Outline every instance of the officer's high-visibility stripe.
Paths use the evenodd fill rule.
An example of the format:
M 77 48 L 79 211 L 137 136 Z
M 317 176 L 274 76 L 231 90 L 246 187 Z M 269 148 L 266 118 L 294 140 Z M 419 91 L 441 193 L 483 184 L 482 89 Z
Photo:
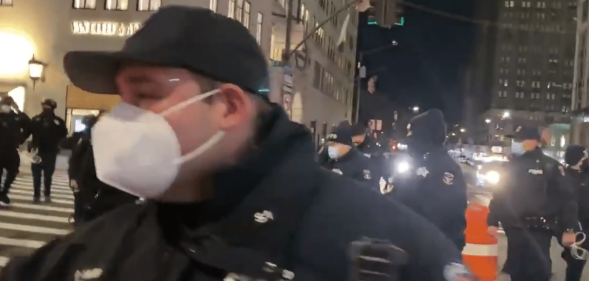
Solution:
M 474 256 L 497 256 L 498 254 L 498 244 L 490 245 L 470 244 L 466 244 L 466 245 L 462 252 L 463 255 Z

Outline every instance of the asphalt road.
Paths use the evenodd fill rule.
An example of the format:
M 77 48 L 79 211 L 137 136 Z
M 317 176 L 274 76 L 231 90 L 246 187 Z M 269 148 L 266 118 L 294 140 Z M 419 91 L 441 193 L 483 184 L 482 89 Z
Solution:
M 491 197 L 489 193 L 479 193 L 475 186 L 476 170 L 474 167 L 463 165 L 461 164 L 462 169 L 468 184 L 469 184 L 469 201 L 475 201 L 487 205 Z M 560 281 L 564 280 L 566 265 L 560 256 L 563 249 L 554 238 L 553 240 L 551 250 L 551 257 L 553 265 L 552 267 L 553 276 L 552 281 Z M 500 267 L 502 266 L 506 258 L 507 252 L 507 239 L 503 235 L 499 237 L 499 251 L 498 258 Z M 582 281 L 589 281 L 589 270 L 586 265 L 582 279 Z M 511 279 L 506 275 L 501 273 L 496 281 L 508 281 Z

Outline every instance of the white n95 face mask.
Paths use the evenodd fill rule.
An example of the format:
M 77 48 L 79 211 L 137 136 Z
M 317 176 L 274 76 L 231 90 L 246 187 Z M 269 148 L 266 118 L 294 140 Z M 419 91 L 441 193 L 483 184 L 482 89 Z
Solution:
M 186 155 L 182 155 L 180 145 L 175 132 L 163 116 L 182 109 L 188 105 L 199 101 L 219 92 L 219 90 L 214 90 L 197 96 L 172 107 L 161 114 L 157 114 L 123 102 L 116 105 L 109 114 L 102 116 L 92 129 L 92 141 L 97 177 L 101 181 L 128 193 L 143 198 L 157 198 L 164 194 L 173 183 L 177 176 L 183 163 L 199 156 L 220 141 L 224 135 L 224 131 L 219 131 L 200 146 Z

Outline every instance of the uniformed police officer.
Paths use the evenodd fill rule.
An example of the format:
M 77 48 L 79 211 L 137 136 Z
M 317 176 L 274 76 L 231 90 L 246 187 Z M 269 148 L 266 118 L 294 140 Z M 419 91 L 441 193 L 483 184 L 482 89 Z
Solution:
M 368 158 L 363 156 L 359 151 L 355 149 L 352 142 L 351 128 L 348 122 L 342 123 L 331 133 L 326 137 L 327 143 L 326 147 L 327 153 L 329 159 L 322 163 L 324 167 L 338 174 L 363 182 L 368 183 L 368 186 L 372 188 L 376 188 L 371 170 L 371 165 Z
M 512 159 L 504 164 L 498 189 L 494 194 L 489 206 L 490 212 L 488 218 L 489 233 L 497 236 L 499 221 L 502 225 L 508 240 L 508 247 L 509 273 L 512 281 L 548 281 L 551 277 L 551 269 L 550 250 L 552 237 L 555 232 L 562 233 L 562 243 L 567 246 L 574 244 L 578 223 L 577 205 L 572 185 L 565 173 L 564 167 L 557 161 L 545 155 L 539 147 L 540 135 L 537 126 L 518 126 L 514 134 L 511 149 Z
M 564 157 L 565 162 L 567 165 L 567 172 L 571 177 L 577 200 L 579 211 L 579 219 L 583 232 L 587 233 L 589 229 L 589 167 L 587 151 L 585 147 L 578 145 L 571 145 L 567 147 Z M 580 281 L 586 261 L 586 249 L 589 249 L 589 239 L 585 239 L 580 243 L 577 242 L 582 249 L 568 247 L 564 247 L 561 257 L 567 262 L 565 281 Z M 578 236 L 577 241 L 580 240 Z
M 141 204 L 132 204 L 115 210 L 66 237 L 50 243 L 39 250 L 29 259 L 13 258 L 1 272 L 0 281 L 25 280 L 205 280 L 358 280 L 362 279 L 411 280 L 415 271 L 426 273 L 430 281 L 473 280 L 461 264 L 461 253 L 430 223 L 401 204 L 360 186 L 357 182 L 322 168 L 316 161 L 316 151 L 309 131 L 302 125 L 291 121 L 279 105 L 269 103 L 267 93 L 259 90 L 268 78 L 267 60 L 257 41 L 241 23 L 205 8 L 165 6 L 153 14 L 138 32 L 129 38 L 121 52 L 69 52 L 64 59 L 64 68 L 73 84 L 91 93 L 120 95 L 122 102 L 98 120 L 92 131 L 92 142 L 98 179 L 115 187 L 148 200 Z M 408 270 L 402 279 L 395 278 L 402 269 Z
M 386 145 L 382 146 L 375 141 L 372 137 L 367 134 L 368 129 L 363 123 L 357 123 L 352 126 L 351 130 L 352 134 L 352 141 L 355 147 L 365 156 L 370 159 L 371 169 L 372 175 L 377 183 L 381 177 L 388 178 L 389 174 L 387 169 L 387 163 L 383 155 L 386 150 Z
M 33 179 L 34 195 L 33 199 L 34 203 L 40 202 L 41 188 L 41 176 L 44 180 L 44 195 L 46 203 L 50 201 L 52 178 L 55 168 L 57 157 L 59 150 L 58 146 L 60 141 L 67 136 L 67 128 L 63 119 L 54 114 L 57 104 L 53 99 L 45 99 L 41 104 L 43 109 L 42 113 L 36 116 L 32 119 L 31 128 L 32 140 L 29 147 L 29 152 L 35 152 L 41 159 L 41 163 L 32 163 L 31 168 Z
M 466 183 L 461 169 L 448 153 L 444 145 L 446 138 L 446 128 L 442 112 L 436 109 L 432 109 L 412 118 L 408 125 L 408 135 L 406 140 L 408 153 L 411 157 L 409 176 L 393 179 L 394 191 L 390 194 L 426 218 L 444 232 L 449 239 L 453 241 L 458 249 L 462 250 L 465 244 L 464 230 L 466 226 L 465 213 L 467 204 L 466 189 Z
M 8 196 L 9 190 L 18 172 L 20 163 L 18 150 L 18 146 L 21 144 L 22 136 L 18 115 L 13 112 L 13 107 L 14 101 L 9 97 L 3 97 L 0 103 L 0 180 L 2 177 L 3 171 L 6 170 L 6 176 L 3 184 L 0 190 L 0 207 L 10 207 L 10 200 Z

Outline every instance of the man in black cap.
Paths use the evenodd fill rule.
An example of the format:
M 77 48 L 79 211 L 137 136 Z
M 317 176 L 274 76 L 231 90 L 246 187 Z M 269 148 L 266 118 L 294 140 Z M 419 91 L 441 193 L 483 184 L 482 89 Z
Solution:
M 19 111 L 18 107 L 14 101 L 10 96 L 5 96 L 0 101 L 0 178 L 2 178 L 3 171 L 6 170 L 6 176 L 3 184 L 0 189 L 0 207 L 10 207 L 9 190 L 19 171 L 20 159 L 18 148 L 29 135 L 29 126 L 30 120 L 27 115 Z
M 166 6 L 150 17 L 139 31 L 127 40 L 122 51 L 113 53 L 69 52 L 64 59 L 65 69 L 73 84 L 87 91 L 100 94 L 119 94 L 122 101 L 96 123 L 92 131 L 92 143 L 98 180 L 144 199 L 143 203 L 121 207 L 82 227 L 71 235 L 48 244 L 28 259 L 13 259 L 1 272 L 0 280 L 66 280 L 72 278 L 106 280 L 342 280 L 382 277 L 392 279 L 399 269 L 407 269 L 408 279 L 415 270 L 428 273 L 432 281 L 453 280 L 473 280 L 461 264 L 461 254 L 436 228 L 401 204 L 389 200 L 347 178 L 319 167 L 309 131 L 304 126 L 290 121 L 280 106 L 269 103 L 265 93 L 257 91 L 268 77 L 267 61 L 251 32 L 239 22 L 203 8 Z
M 363 182 L 368 183 L 368 187 L 372 188 L 376 188 L 375 180 L 372 175 L 371 166 L 369 159 L 363 156 L 359 151 L 354 148 L 352 141 L 351 129 L 349 123 L 347 121 L 339 124 L 332 133 L 327 136 L 326 152 L 328 160 L 322 163 L 324 167 L 338 174 Z
M 393 189 L 392 196 L 426 218 L 444 232 L 448 238 L 454 242 L 457 249 L 462 250 L 465 245 L 464 231 L 466 227 L 465 213 L 467 204 L 466 185 L 462 170 L 449 154 L 444 144 L 446 140 L 446 129 L 443 113 L 435 108 L 412 118 L 408 124 L 407 151 L 411 158 L 408 164 L 408 171 L 395 171 L 392 181 Z M 394 168 L 399 168 L 396 164 Z
M 388 169 L 389 166 L 383 154 L 386 150 L 387 144 L 380 146 L 372 137 L 367 134 L 367 127 L 361 123 L 357 123 L 351 126 L 352 141 L 357 150 L 361 152 L 365 157 L 369 158 L 370 169 L 376 185 L 383 176 L 386 180 L 390 176 Z
M 491 235 L 497 235 L 500 221 L 508 240 L 507 260 L 509 269 L 508 273 L 513 281 L 550 281 L 552 267 L 550 257 L 550 251 L 552 236 L 556 233 L 562 233 L 561 238 L 562 243 L 567 247 L 574 244 L 578 223 L 577 205 L 570 179 L 565 172 L 565 168 L 556 160 L 545 155 L 539 147 L 541 137 L 537 126 L 522 125 L 517 127 L 513 135 L 507 136 L 513 138 L 511 148 L 512 158 L 504 164 L 498 186 L 489 205 L 488 230 Z
M 566 150 L 564 157 L 565 162 L 567 165 L 567 174 L 571 176 L 572 182 L 577 200 L 579 211 L 579 220 L 584 234 L 588 233 L 589 227 L 589 167 L 587 151 L 585 147 L 578 145 L 569 145 Z M 582 242 L 576 242 L 576 247 L 567 247 L 565 246 L 561 255 L 567 264 L 565 281 L 581 281 L 583 270 L 586 263 L 587 254 L 586 249 L 589 249 L 589 239 L 585 238 Z
M 59 152 L 59 142 L 67 136 L 67 128 L 64 120 L 60 117 L 56 116 L 54 112 L 57 107 L 57 103 L 51 99 L 45 99 L 41 104 L 43 111 L 32 119 L 31 128 L 32 140 L 29 146 L 28 150 L 40 157 L 41 163 L 32 163 L 31 168 L 33 179 L 34 194 L 33 203 L 39 203 L 41 194 L 41 178 L 43 178 L 44 184 L 44 196 L 45 202 L 51 202 L 51 191 L 52 177 L 54 173 L 56 164 L 57 156 Z

